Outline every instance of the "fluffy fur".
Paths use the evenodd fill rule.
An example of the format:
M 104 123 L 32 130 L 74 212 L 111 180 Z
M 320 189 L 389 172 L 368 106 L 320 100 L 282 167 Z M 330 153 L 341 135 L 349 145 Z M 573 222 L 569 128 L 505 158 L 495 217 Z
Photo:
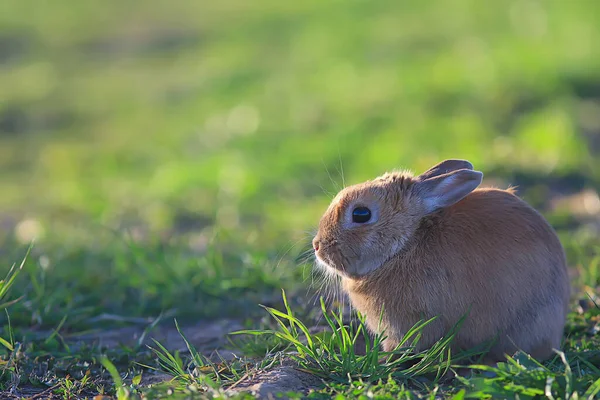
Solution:
M 419 320 L 438 316 L 436 320 L 425 328 L 419 347 L 428 348 L 448 331 L 464 314 L 469 313 L 453 343 L 454 350 L 466 349 L 496 339 L 485 362 L 496 362 L 520 349 L 540 360 L 546 359 L 560 346 L 568 305 L 570 288 L 564 251 L 553 229 L 540 214 L 509 190 L 489 189 L 475 189 L 481 181 L 482 173 L 473 171 L 472 164 L 462 160 L 446 160 L 416 178 L 407 173 L 390 173 L 371 181 L 346 188 L 337 195 L 320 221 L 318 233 L 313 242 L 318 260 L 342 276 L 342 284 L 354 307 L 367 316 L 367 324 L 372 331 L 385 330 L 388 337 L 384 343 L 384 350 L 392 350 L 407 331 Z M 371 208 L 373 220 L 363 224 L 352 223 L 352 209 L 359 206 Z M 384 310 L 383 319 L 379 325 L 382 306 Z

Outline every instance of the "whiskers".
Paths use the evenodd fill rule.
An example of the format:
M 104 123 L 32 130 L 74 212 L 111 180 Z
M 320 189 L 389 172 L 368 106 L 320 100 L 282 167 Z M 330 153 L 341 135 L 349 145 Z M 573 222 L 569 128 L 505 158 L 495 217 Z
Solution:
M 341 276 L 327 267 L 320 265 L 318 261 L 315 261 L 312 270 L 312 284 L 310 289 L 314 290 L 315 292 L 313 300 L 317 303 L 319 302 L 319 298 L 322 296 L 326 302 L 332 305 L 343 302 L 343 293 L 341 283 Z
M 300 266 L 304 266 L 304 265 L 312 263 L 315 260 L 314 251 L 312 247 L 312 244 L 307 244 L 309 245 L 304 245 L 305 249 L 298 254 L 295 259 L 295 263 Z
M 317 309 L 321 308 L 320 301 L 322 297 L 327 310 L 337 309 L 340 307 L 345 308 L 346 298 L 345 294 L 342 289 L 341 276 L 330 268 L 314 259 L 311 270 L 311 282 L 307 290 L 307 295 L 310 299 L 309 304 Z M 316 323 L 318 325 L 322 322 L 323 316 L 319 311 Z
M 338 153 L 339 165 L 338 174 L 341 176 L 343 188 L 345 188 L 346 187 L 344 173 L 343 165 L 342 160 L 341 153 L 339 149 L 339 144 L 338 146 Z
M 295 257 L 294 263 L 297 265 L 303 265 L 310 258 L 310 254 L 312 251 L 312 236 L 310 232 L 305 232 L 303 236 L 299 239 L 292 243 L 283 253 L 279 253 L 277 257 L 277 261 L 273 267 L 273 272 L 278 272 L 281 267 L 282 263 L 286 264 L 290 263 L 289 262 L 288 254 L 295 248 L 301 244 L 303 249 L 297 257 Z M 284 259 L 286 262 L 284 263 Z
M 334 178 L 331 173 L 330 170 L 325 162 L 322 158 L 321 161 L 326 172 L 332 187 L 335 192 L 339 192 L 346 188 L 345 178 L 343 164 L 341 154 L 338 149 L 338 157 L 339 165 L 334 165 L 335 171 L 342 182 L 341 185 Z M 324 194 L 332 198 L 336 195 L 332 194 L 321 185 L 319 184 L 320 187 Z

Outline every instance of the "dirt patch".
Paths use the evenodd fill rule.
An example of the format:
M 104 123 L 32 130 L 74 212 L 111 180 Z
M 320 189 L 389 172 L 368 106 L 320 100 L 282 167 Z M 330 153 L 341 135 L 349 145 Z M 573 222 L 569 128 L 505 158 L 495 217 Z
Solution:
M 276 398 L 286 398 L 285 393 L 292 392 L 305 394 L 312 390 L 323 386 L 322 380 L 310 374 L 299 370 L 290 365 L 283 365 L 267 371 L 259 371 L 255 374 L 242 379 L 227 390 L 228 394 L 233 394 L 241 392 L 250 392 L 254 397 L 267 399 Z
M 183 352 L 188 351 L 185 342 L 173 323 L 156 326 L 144 334 L 146 327 L 141 325 L 102 330 L 81 335 L 73 335 L 68 337 L 69 342 L 77 343 L 94 344 L 102 347 L 113 348 L 122 345 L 130 347 L 141 345 L 153 345 L 152 339 L 156 340 L 171 351 L 178 350 Z M 200 352 L 210 355 L 228 343 L 227 336 L 230 332 L 243 329 L 242 324 L 238 321 L 230 319 L 211 321 L 202 321 L 195 324 L 183 326 L 181 330 L 192 345 Z M 219 355 L 227 357 L 228 351 Z

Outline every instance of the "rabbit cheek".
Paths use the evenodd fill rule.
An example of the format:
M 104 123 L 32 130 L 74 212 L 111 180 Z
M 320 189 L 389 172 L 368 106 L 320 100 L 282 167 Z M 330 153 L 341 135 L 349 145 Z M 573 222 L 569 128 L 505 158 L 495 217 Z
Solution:
M 364 276 L 382 267 L 390 257 L 398 251 L 399 247 L 399 243 L 387 243 L 382 241 L 380 236 L 373 233 L 364 237 L 362 243 L 361 250 L 357 256 L 356 264 L 357 274 L 361 276 Z
M 384 259 L 381 253 L 377 254 L 370 253 L 368 254 L 363 254 L 360 260 L 356 262 L 357 267 L 356 268 L 356 275 L 360 276 L 364 276 L 380 268 L 384 263 Z

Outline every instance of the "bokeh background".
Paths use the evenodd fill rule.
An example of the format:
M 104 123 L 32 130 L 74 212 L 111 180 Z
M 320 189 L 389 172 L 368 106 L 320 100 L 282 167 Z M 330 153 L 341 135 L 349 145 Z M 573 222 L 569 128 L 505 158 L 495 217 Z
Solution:
M 187 1 L 0 1 L 0 242 L 3 269 L 20 260 L 32 239 L 35 244 L 14 293 L 26 297 L 10 311 L 14 326 L 55 326 L 68 314 L 64 329 L 84 328 L 102 313 L 148 317 L 166 310 L 196 318 L 261 312 L 256 304 L 278 296 L 281 287 L 301 293 L 311 285 L 310 265 L 298 260 L 331 196 L 343 185 L 371 178 L 391 169 L 408 168 L 418 172 L 445 158 L 466 158 L 486 174 L 486 184 L 519 186 L 519 193 L 544 212 L 560 232 L 574 267 L 583 255 L 597 251 L 600 207 L 600 10 L 594 0 L 564 1 L 519 0 L 490 2 L 472 0 L 418 1 Z

